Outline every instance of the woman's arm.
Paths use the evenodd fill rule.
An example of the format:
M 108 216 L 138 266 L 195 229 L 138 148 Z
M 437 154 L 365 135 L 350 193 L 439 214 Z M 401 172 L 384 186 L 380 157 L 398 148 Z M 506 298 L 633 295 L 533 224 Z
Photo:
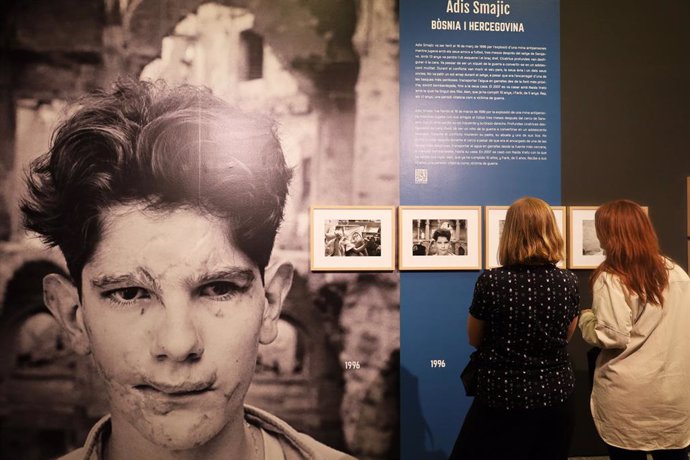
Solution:
M 602 348 L 621 349 L 625 348 L 629 341 L 632 328 L 632 315 L 631 310 L 626 300 L 624 289 L 618 277 L 603 272 L 594 284 L 592 309 L 584 309 L 580 315 L 579 326 L 584 340 L 589 343 Z
M 354 250 L 360 255 L 362 255 L 367 256 L 368 254 L 366 247 L 366 242 L 362 240 L 360 240 L 359 244 L 355 246 Z
M 479 320 L 470 314 L 468 315 L 467 328 L 469 342 L 473 347 L 478 348 L 482 341 L 484 337 L 485 333 L 485 321 Z
M 597 322 L 596 317 L 591 309 L 584 309 L 580 312 L 579 319 L 579 326 L 583 339 L 588 343 L 592 345 L 601 347 L 601 345 L 598 341 L 595 330 Z
M 578 323 L 578 317 L 576 316 L 571 322 L 569 326 L 568 325 L 567 336 L 567 341 L 570 341 L 577 327 Z

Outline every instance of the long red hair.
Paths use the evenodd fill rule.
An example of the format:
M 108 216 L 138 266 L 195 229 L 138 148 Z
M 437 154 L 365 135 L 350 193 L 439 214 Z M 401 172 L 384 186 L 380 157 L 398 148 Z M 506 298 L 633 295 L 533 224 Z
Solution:
M 590 280 L 592 286 L 601 273 L 605 272 L 617 275 L 625 287 L 647 302 L 661 306 L 663 302 L 663 292 L 668 284 L 668 269 L 663 256 L 660 251 L 657 235 L 646 212 L 637 203 L 627 200 L 616 200 L 600 206 L 595 215 L 595 224 L 597 235 L 606 254 L 605 260 L 594 272 Z

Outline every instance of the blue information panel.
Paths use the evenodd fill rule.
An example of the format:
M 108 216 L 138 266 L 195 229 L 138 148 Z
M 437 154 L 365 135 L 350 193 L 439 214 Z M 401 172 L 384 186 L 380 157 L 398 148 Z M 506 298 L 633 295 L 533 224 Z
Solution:
M 555 0 L 466 1 L 462 0 L 400 0 L 401 205 L 443 206 L 454 205 L 507 205 L 523 195 L 537 196 L 556 206 L 560 201 L 560 107 L 559 2 Z M 444 458 L 449 454 L 471 400 L 465 396 L 458 376 L 471 353 L 466 334 L 466 320 L 478 271 L 411 271 L 401 273 L 401 402 L 402 458 L 412 460 Z

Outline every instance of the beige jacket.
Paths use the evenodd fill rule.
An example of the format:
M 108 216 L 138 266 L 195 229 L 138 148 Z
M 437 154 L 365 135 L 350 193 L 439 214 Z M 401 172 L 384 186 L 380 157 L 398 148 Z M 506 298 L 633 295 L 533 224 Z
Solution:
M 245 405 L 245 418 L 247 422 L 261 429 L 264 443 L 265 460 L 356 460 L 351 456 L 340 452 L 320 443 L 309 436 L 298 432 L 280 419 L 260 409 Z M 110 416 L 108 415 L 97 422 L 91 430 L 83 447 L 76 450 L 60 458 L 59 460 L 102 460 L 103 434 L 110 431 Z M 234 458 L 230 454 L 227 458 Z
M 664 307 L 643 304 L 638 297 L 625 289 L 617 276 L 605 273 L 599 276 L 594 285 L 592 310 L 581 313 L 579 326 L 586 341 L 603 349 L 597 360 L 590 405 L 595 424 L 603 440 L 612 446 L 632 450 L 650 450 L 683 448 L 690 444 L 690 277 L 679 267 L 669 260 L 669 287 L 664 292 Z

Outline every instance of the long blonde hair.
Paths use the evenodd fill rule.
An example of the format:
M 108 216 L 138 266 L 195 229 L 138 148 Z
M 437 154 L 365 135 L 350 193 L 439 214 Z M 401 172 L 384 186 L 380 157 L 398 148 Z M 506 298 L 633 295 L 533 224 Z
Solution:
M 508 209 L 502 234 L 500 239 L 498 259 L 502 266 L 518 264 L 543 263 L 547 262 L 556 263 L 563 258 L 564 248 L 564 242 L 556 223 L 553 212 L 548 204 L 539 198 L 529 197 L 524 197 L 515 201 Z

